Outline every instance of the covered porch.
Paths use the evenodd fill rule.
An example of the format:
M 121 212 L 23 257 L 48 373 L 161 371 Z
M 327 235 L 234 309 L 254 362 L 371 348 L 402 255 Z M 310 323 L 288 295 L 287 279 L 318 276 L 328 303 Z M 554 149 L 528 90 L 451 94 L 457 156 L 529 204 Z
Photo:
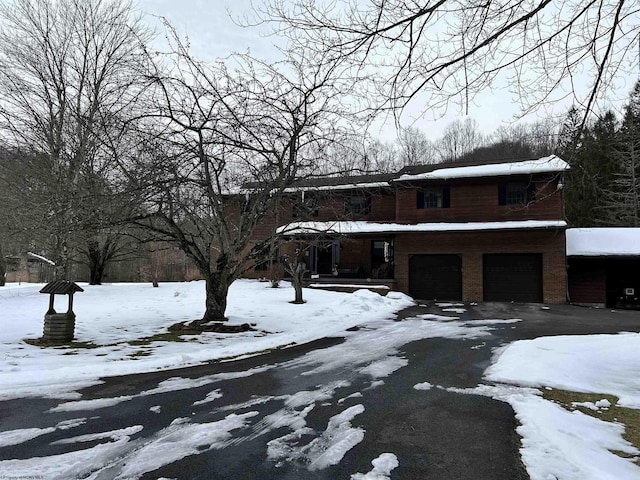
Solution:
M 339 235 L 303 235 L 305 236 L 285 237 L 280 247 L 280 254 L 284 256 L 301 256 L 307 267 L 309 283 L 341 284 L 345 285 L 352 284 L 373 283 L 387 285 L 392 289 L 394 282 L 393 238 L 387 235 L 359 236 L 350 237 Z

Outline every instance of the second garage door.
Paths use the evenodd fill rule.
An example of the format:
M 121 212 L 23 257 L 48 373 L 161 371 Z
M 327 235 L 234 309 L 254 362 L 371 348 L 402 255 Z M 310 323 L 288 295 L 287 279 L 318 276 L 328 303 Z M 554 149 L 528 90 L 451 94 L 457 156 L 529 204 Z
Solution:
M 442 255 L 414 255 L 409 259 L 410 281 L 410 294 L 415 298 L 425 299 L 452 300 L 462 300 L 462 276 L 461 259 L 460 255 L 444 254 Z
M 483 279 L 484 301 L 542 302 L 543 297 L 542 284 L 542 254 L 484 254 L 483 259 Z

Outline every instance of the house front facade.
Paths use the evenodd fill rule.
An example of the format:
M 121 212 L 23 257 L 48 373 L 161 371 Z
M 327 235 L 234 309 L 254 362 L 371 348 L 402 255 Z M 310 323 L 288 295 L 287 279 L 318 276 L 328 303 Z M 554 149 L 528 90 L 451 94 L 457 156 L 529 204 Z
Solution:
M 311 275 L 319 280 L 360 280 L 384 284 L 420 299 L 450 301 L 501 301 L 565 303 L 567 289 L 565 243 L 565 227 L 562 193 L 563 175 L 569 166 L 556 155 L 532 160 L 472 163 L 454 163 L 406 167 L 396 174 L 326 179 L 308 179 L 291 187 L 291 221 L 280 222 L 278 232 L 282 240 L 280 255 L 303 254 Z

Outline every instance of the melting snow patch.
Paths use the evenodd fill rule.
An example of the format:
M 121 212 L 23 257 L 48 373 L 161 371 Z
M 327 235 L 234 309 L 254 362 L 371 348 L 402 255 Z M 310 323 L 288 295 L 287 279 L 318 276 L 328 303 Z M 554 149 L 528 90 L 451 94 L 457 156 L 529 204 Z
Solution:
M 419 383 L 413 386 L 414 389 L 419 390 L 429 390 L 433 388 L 433 384 L 432 384 L 428 382 L 422 382 L 424 383 Z
M 26 442 L 32 439 L 52 432 L 56 430 L 55 426 L 45 428 L 32 428 L 13 430 L 0 432 L 0 447 L 15 445 Z
M 449 312 L 454 313 L 461 314 L 466 312 L 466 309 L 464 308 L 443 308 L 442 311 L 445 312 Z
M 217 380 L 213 376 L 206 376 L 195 379 L 176 377 L 170 378 L 159 383 L 157 387 L 149 390 L 144 391 L 139 395 L 151 395 L 176 391 L 200 387 L 210 384 Z
M 496 325 L 516 323 L 522 321 L 522 319 L 518 319 L 514 318 L 515 319 L 480 319 L 474 320 L 469 324 L 474 325 L 480 324 L 481 325 Z
M 97 445 L 91 448 L 53 456 L 37 457 L 21 460 L 16 459 L 0 461 L 0 478 L 42 478 L 60 480 L 76 478 L 85 478 L 91 473 L 101 468 L 112 459 L 126 454 L 130 449 L 128 438 L 124 437 L 117 441 Z
M 387 377 L 397 370 L 409 364 L 407 359 L 394 356 L 387 357 L 388 358 L 373 362 L 367 366 L 360 369 L 360 373 L 367 374 L 374 378 Z
M 413 319 L 422 319 L 426 320 L 443 321 L 448 321 L 457 320 L 460 318 L 458 317 L 452 316 L 448 316 L 433 314 L 422 314 L 412 318 Z
M 601 409 L 607 409 L 611 407 L 611 403 L 606 399 L 602 399 L 595 402 L 572 402 L 571 405 L 575 407 L 584 407 L 594 411 L 597 411 Z
M 102 398 L 90 400 L 82 400 L 64 403 L 50 409 L 49 412 L 64 412 L 79 411 L 92 410 L 110 407 L 117 405 L 123 402 L 131 400 L 134 396 L 118 396 L 120 397 Z
M 314 391 L 309 391 L 303 390 L 287 397 L 285 401 L 285 405 L 292 408 L 309 405 L 319 401 L 328 400 L 332 398 L 336 389 L 346 387 L 350 385 L 350 382 L 342 381 L 336 381 L 323 386 L 319 389 Z
M 224 419 L 216 422 L 200 424 L 191 424 L 182 419 L 175 421 L 168 427 L 157 433 L 152 439 L 141 447 L 136 449 L 124 459 L 124 464 L 118 478 L 135 478 L 186 457 L 214 449 L 223 448 L 232 436 L 230 432 L 244 427 L 249 419 L 257 414 L 257 412 L 249 412 L 241 415 L 231 414 Z
M 158 414 L 161 413 L 161 407 L 160 405 L 156 405 L 149 408 L 150 411 Z
M 71 419 L 59 422 L 56 426 L 56 428 L 62 430 L 66 430 L 77 427 L 85 423 L 86 423 L 87 418 L 78 418 L 76 419 Z
M 367 474 L 357 473 L 351 476 L 351 480 L 386 480 L 390 478 L 391 471 L 398 467 L 399 463 L 396 456 L 391 453 L 383 453 L 371 462 L 374 468 Z
M 121 439 L 129 439 L 130 436 L 143 430 L 143 425 L 137 425 L 135 426 L 129 427 L 122 429 L 115 430 L 104 432 L 83 435 L 59 440 L 51 443 L 51 445 L 67 444 L 88 442 L 106 439 L 111 439 L 113 442 Z
M 273 440 L 268 443 L 268 458 L 276 463 L 276 465 L 281 465 L 283 461 L 300 461 L 307 465 L 308 470 L 320 470 L 339 463 L 346 453 L 364 439 L 364 429 L 352 427 L 350 422 L 357 415 L 364 412 L 364 406 L 355 404 L 329 420 L 326 431 L 306 445 L 302 446 L 297 445 L 302 436 L 312 434 L 313 430 L 307 427 L 302 428 L 293 433 Z
M 216 389 L 215 391 L 209 392 L 203 400 L 197 401 L 193 403 L 193 406 L 199 405 L 212 402 L 217 399 L 221 398 L 223 396 L 219 389 Z
M 356 392 L 346 397 L 342 398 L 337 401 L 338 404 L 340 404 L 344 403 L 347 399 L 354 398 L 360 398 L 363 396 L 362 393 L 358 392 Z

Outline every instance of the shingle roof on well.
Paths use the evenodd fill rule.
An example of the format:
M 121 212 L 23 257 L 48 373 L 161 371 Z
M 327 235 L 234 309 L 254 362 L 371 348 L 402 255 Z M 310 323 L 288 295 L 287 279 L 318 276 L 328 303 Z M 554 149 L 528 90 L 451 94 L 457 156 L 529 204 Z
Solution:
M 49 283 L 43 287 L 40 291 L 40 293 L 57 294 L 72 294 L 76 292 L 83 292 L 84 290 L 79 286 L 75 283 L 67 280 L 58 280 Z

